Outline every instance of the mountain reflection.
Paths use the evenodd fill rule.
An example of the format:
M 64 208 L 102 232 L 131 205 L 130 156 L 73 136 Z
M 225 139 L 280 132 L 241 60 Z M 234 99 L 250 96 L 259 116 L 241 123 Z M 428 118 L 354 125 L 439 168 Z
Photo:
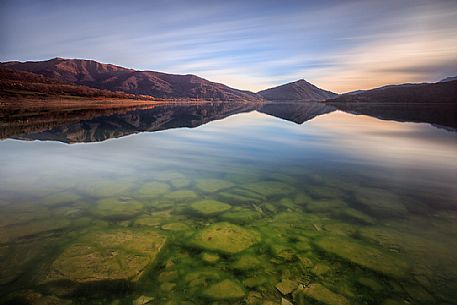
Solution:
M 0 121 L 0 137 L 27 140 L 46 140 L 70 143 L 103 141 L 112 138 L 117 138 L 140 132 L 149 132 L 184 127 L 193 128 L 207 123 L 214 120 L 219 120 L 236 114 L 255 110 L 282 119 L 301 124 L 318 116 L 333 112 L 337 108 L 321 103 L 306 102 L 308 103 L 265 103 L 261 104 L 247 103 L 213 103 L 145 106 L 139 107 L 118 109 L 76 110 L 61 112 L 52 112 L 44 111 L 17 115 L 1 116 Z M 425 122 L 454 130 L 456 124 L 451 113 L 431 111 L 412 111 L 406 107 L 388 111 L 384 108 L 364 109 L 347 107 L 343 108 L 338 109 L 351 113 L 364 114 L 382 119 L 388 119 L 402 121 Z

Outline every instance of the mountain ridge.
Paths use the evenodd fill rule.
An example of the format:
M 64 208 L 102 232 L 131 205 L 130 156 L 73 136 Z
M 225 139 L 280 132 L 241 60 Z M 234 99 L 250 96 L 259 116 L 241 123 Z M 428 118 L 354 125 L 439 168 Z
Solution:
M 52 59 L 44 61 L 28 61 L 24 62 L 14 61 L 0 63 L 1 67 L 38 74 L 55 80 L 67 82 L 99 89 L 114 91 L 120 91 L 132 94 L 148 95 L 159 98 L 168 98 L 172 99 L 179 98 L 205 99 L 216 100 L 236 100 L 257 101 L 262 99 L 258 94 L 248 91 L 235 89 L 220 83 L 212 82 L 203 78 L 190 74 L 183 75 L 152 71 L 139 71 L 115 65 L 102 63 L 93 60 L 77 59 L 65 59 L 57 57 Z
M 303 79 L 301 79 L 294 82 L 284 84 L 274 87 L 259 91 L 257 93 L 267 100 L 280 101 L 294 101 L 321 101 L 338 96 L 337 94 L 327 90 L 322 89 L 310 83 Z

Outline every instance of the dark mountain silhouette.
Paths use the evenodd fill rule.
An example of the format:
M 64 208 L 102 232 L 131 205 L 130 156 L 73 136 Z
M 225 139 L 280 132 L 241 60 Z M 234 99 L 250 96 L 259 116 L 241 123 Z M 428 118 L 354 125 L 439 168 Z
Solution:
M 109 64 L 104 64 L 91 60 L 71 59 L 55 58 L 47 61 L 36 61 L 20 62 L 16 61 L 1 63 L 1 67 L 30 72 L 44 76 L 54 80 L 101 89 L 113 91 L 120 91 L 132 94 L 137 94 L 148 95 L 159 98 L 186 99 L 184 98 L 219 100 L 244 100 L 249 101 L 262 99 L 256 94 L 248 91 L 238 90 L 219 83 L 212 82 L 194 75 L 177 75 L 151 71 L 139 71 Z
M 334 99 L 324 102 L 346 112 L 371 115 L 383 119 L 391 119 L 399 121 L 426 122 L 445 127 L 457 128 L 457 81 L 450 81 L 448 82 L 428 83 L 414 84 L 392 85 L 365 91 L 357 94 L 344 94 Z
M 455 77 L 447 77 L 441 80 L 440 81 L 440 82 L 444 82 L 455 81 L 457 80 L 457 76 L 453 76 Z
M 328 99 L 333 98 L 337 96 L 335 93 L 321 89 L 306 81 L 302 79 L 300 80 L 264 90 L 258 92 L 259 95 L 268 100 L 275 101 L 322 101 Z

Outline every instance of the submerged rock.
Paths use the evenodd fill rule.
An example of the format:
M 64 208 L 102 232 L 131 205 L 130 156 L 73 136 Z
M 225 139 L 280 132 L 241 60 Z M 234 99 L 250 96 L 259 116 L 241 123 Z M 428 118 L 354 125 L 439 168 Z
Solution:
M 238 187 L 221 192 L 219 192 L 218 195 L 220 197 L 224 200 L 226 200 L 230 202 L 234 202 L 244 204 L 256 204 L 260 203 L 266 199 L 263 195 Z
M 245 296 L 245 292 L 241 286 L 234 281 L 229 279 L 226 279 L 218 283 L 212 285 L 203 291 L 203 295 L 208 298 L 212 300 L 235 300 L 243 298 Z
M 408 274 L 410 267 L 408 263 L 398 255 L 391 252 L 385 251 L 349 238 L 343 237 L 325 237 L 317 240 L 316 245 L 322 250 L 343 258 L 353 263 L 380 273 L 391 276 L 398 277 L 403 277 Z
M 196 183 L 196 188 L 199 190 L 203 192 L 210 193 L 220 191 L 220 190 L 229 188 L 233 186 L 233 183 L 229 181 L 217 179 L 201 179 L 203 180 L 198 180 Z
M 165 244 L 166 238 L 158 233 L 152 231 L 148 231 L 125 229 L 114 229 L 112 230 L 90 233 L 84 236 L 79 240 L 66 248 L 56 259 L 51 265 L 46 280 L 49 281 L 65 279 L 80 283 L 103 280 L 137 279 L 148 266 L 153 263 L 164 244 Z
M 221 216 L 224 220 L 235 223 L 248 223 L 253 221 L 256 219 L 260 218 L 260 214 L 257 212 L 252 210 L 246 209 L 238 209 L 240 210 L 229 211 L 225 213 Z
M 248 229 L 246 229 L 236 225 L 227 223 L 217 223 L 206 228 L 197 233 L 193 238 L 191 242 L 194 245 L 201 248 L 209 250 L 232 254 L 240 252 L 252 246 L 260 241 L 260 235 L 258 232 Z
M 72 203 L 77 202 L 82 199 L 81 198 L 81 197 L 73 193 L 69 192 L 57 192 L 59 193 L 54 193 L 50 195 L 43 198 L 43 203 L 47 205 L 57 205 L 67 203 Z
M 95 197 L 108 197 L 117 195 L 121 195 L 125 193 L 129 193 L 130 190 L 134 185 L 133 181 L 126 179 L 128 180 L 103 180 L 93 181 L 89 184 L 84 187 L 84 191 L 89 195 Z M 85 182 L 88 183 L 90 182 Z
M 103 218 L 107 218 L 113 220 L 123 220 L 131 218 L 135 216 L 141 212 L 143 208 L 143 204 L 140 202 L 132 199 L 116 198 L 107 198 L 105 199 L 98 200 L 95 206 L 92 210 L 93 214 Z
M 157 197 L 166 193 L 169 192 L 170 188 L 168 184 L 163 182 L 158 182 L 152 181 L 154 182 L 149 182 L 142 185 L 138 191 L 139 196 L 152 197 Z
M 190 200 L 198 198 L 198 196 L 195 192 L 188 190 L 179 190 L 181 191 L 177 191 L 171 192 L 165 195 L 164 198 L 172 200 L 180 201 L 181 200 L 185 201 L 186 200 Z
M 218 262 L 220 260 L 220 256 L 217 254 L 205 252 L 203 252 L 201 256 L 202 260 L 207 263 L 212 264 Z
M 208 199 L 207 199 L 195 202 L 191 205 L 191 209 L 199 214 L 206 216 L 218 214 L 228 210 L 232 207 L 230 205 L 226 203 L 214 200 Z
M 348 305 L 349 303 L 347 299 L 343 296 L 335 293 L 324 286 L 320 284 L 312 284 L 307 287 L 300 288 L 300 292 L 313 299 L 319 302 L 330 305 Z
M 285 183 L 276 181 L 259 181 L 261 182 L 256 182 L 248 184 L 242 187 L 246 189 L 265 196 L 276 196 L 289 194 L 295 190 L 294 187 L 291 186 Z
M 261 268 L 264 264 L 265 263 L 256 256 L 252 255 L 244 255 L 240 257 L 235 261 L 232 266 L 234 269 L 243 270 L 248 270 Z
M 284 295 L 286 295 L 292 293 L 298 286 L 297 282 L 291 280 L 285 279 L 284 279 L 276 285 L 276 288 Z
M 362 204 L 369 209 L 374 213 L 383 216 L 396 216 L 406 214 L 407 210 L 401 201 L 400 197 L 399 197 L 391 192 L 382 189 L 372 188 L 362 188 L 356 192 L 355 196 L 357 201 Z
M 187 224 L 183 223 L 168 223 L 170 224 L 166 224 L 161 227 L 163 230 L 172 231 L 181 231 L 188 230 L 189 228 L 189 226 Z

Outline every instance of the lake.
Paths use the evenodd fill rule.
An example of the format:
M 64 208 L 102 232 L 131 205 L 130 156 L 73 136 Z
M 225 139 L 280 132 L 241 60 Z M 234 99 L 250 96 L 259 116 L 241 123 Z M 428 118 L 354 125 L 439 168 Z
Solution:
M 0 300 L 5 304 L 165 304 L 246 304 L 250 305 L 301 304 L 454 304 L 457 297 L 457 139 L 454 128 L 417 122 L 403 122 L 344 112 L 319 105 L 269 105 L 258 107 L 216 105 L 206 106 L 169 106 L 132 110 L 121 113 L 90 113 L 42 114 L 38 119 L 12 119 L 2 125 L 0 149 Z

